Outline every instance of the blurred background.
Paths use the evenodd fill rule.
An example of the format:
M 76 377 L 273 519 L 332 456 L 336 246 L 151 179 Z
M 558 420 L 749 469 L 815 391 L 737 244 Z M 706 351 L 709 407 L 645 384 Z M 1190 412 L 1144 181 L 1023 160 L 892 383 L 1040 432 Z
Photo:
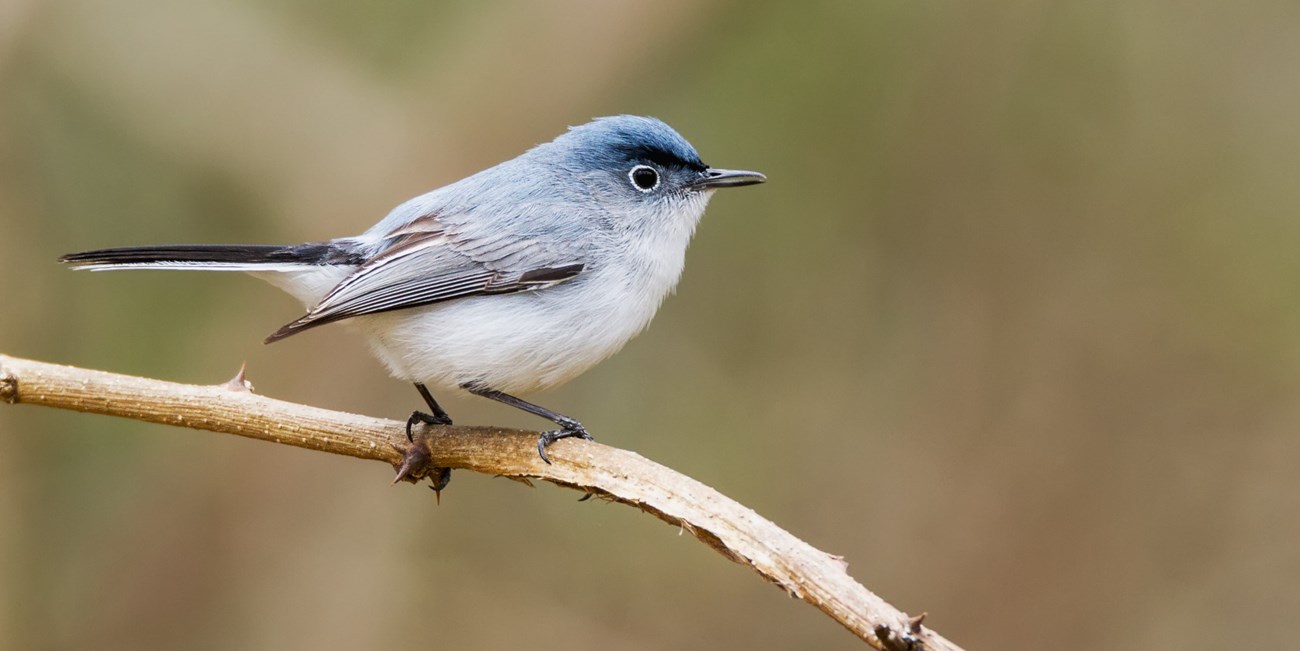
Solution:
M 1300 606 L 1300 81 L 1300 6 L 1292 2 L 703 2 L 221 2 L 0 0 L 0 352 L 195 384 L 225 381 L 245 359 L 259 394 L 396 419 L 422 404 L 409 385 L 389 379 L 346 328 L 328 327 L 267 347 L 260 339 L 301 312 L 295 301 L 246 275 L 166 273 L 72 274 L 54 261 L 63 252 L 119 245 L 186 242 L 292 243 L 358 233 L 402 200 L 512 156 L 594 116 L 626 112 L 660 116 L 693 142 L 709 164 L 763 170 L 771 183 L 717 196 L 689 252 L 683 281 L 649 330 L 607 363 L 537 401 L 581 419 L 604 443 L 632 449 L 720 489 L 825 551 L 844 555 L 862 583 L 970 649 L 1235 648 L 1292 643 L 1287 623 Z M 0 408 L 0 647 L 17 649 L 440 648 L 644 649 L 861 648 L 839 625 L 656 519 L 556 488 L 459 473 L 438 507 L 428 489 L 388 485 L 388 467 L 226 436 L 28 407 Z M 539 428 L 543 422 L 480 399 L 439 396 L 458 422 Z

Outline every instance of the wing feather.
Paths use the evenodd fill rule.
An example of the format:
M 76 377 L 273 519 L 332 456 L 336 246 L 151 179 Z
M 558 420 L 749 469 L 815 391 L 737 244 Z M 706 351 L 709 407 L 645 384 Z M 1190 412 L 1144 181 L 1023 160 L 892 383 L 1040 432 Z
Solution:
M 570 256 L 556 256 L 564 247 L 536 246 L 531 237 L 509 238 L 498 232 L 489 237 L 472 238 L 452 233 L 435 216 L 427 215 L 397 228 L 384 236 L 385 246 L 336 286 L 304 316 L 282 327 L 265 340 L 270 343 L 310 328 L 356 316 L 421 306 L 471 296 L 543 289 L 568 280 L 584 271 L 586 265 Z

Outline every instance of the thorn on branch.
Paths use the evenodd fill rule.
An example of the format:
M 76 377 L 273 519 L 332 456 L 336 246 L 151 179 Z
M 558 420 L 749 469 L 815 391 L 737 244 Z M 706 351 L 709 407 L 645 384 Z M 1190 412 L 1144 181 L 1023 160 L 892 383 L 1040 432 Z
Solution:
M 416 437 L 405 450 L 401 450 L 403 454 L 401 461 L 394 465 L 397 473 L 393 480 L 392 484 L 404 481 L 411 483 L 418 483 L 423 479 L 429 479 L 431 484 L 430 488 L 435 492 L 437 501 L 439 505 L 441 492 L 451 480 L 451 468 L 439 467 L 433 464 L 431 452 L 427 440 L 423 437 Z
M 253 386 L 246 376 L 247 361 L 240 364 L 242 365 L 235 376 L 226 382 L 220 385 L 229 390 L 239 392 L 253 392 Z
M 909 629 L 912 634 L 919 634 L 922 629 L 922 624 L 928 613 L 926 611 L 921 613 L 908 619 Z
M 431 453 L 427 444 L 422 438 L 417 438 L 404 450 L 399 450 L 403 452 L 403 456 L 399 464 L 395 468 L 397 473 L 392 482 L 394 484 L 403 481 L 411 483 L 417 483 L 426 476 L 432 464 Z

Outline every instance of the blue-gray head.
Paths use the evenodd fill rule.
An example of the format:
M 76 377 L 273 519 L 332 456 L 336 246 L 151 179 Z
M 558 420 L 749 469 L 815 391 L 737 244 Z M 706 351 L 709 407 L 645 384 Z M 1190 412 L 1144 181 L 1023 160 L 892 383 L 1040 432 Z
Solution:
M 605 171 L 618 174 L 629 190 L 646 197 L 690 190 L 704 190 L 753 184 L 765 181 L 765 176 L 755 172 L 713 169 L 704 164 L 693 146 L 664 122 L 650 117 L 622 115 L 599 118 L 571 129 L 547 146 L 569 151 L 574 166 L 587 168 L 576 172 Z
M 661 213 L 672 207 L 696 206 L 701 213 L 712 190 L 761 183 L 766 180 L 762 173 L 712 168 L 703 163 L 694 147 L 668 125 L 656 118 L 622 115 L 600 118 L 572 129 L 551 142 L 538 147 L 534 151 L 563 166 L 566 174 L 583 179 L 597 197 L 603 200 L 642 206 Z

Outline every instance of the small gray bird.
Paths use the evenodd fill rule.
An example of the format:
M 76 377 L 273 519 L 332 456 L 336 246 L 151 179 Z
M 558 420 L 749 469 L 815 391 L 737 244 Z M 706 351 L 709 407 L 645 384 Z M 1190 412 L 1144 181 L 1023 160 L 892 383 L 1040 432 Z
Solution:
M 549 388 L 572 379 L 614 353 L 645 328 L 682 273 L 686 246 L 714 190 L 765 182 L 762 173 L 711 168 L 703 163 L 694 148 L 669 126 L 652 117 L 620 116 L 596 119 L 508 161 L 404 202 L 362 235 L 301 245 L 176 245 L 105 249 L 65 255 L 60 261 L 83 270 L 154 268 L 251 272 L 303 301 L 308 313 L 268 336 L 268 344 L 314 327 L 346 319 L 362 331 L 374 353 L 396 378 L 413 382 L 431 412 L 413 412 L 407 422 L 408 438 L 415 423 L 452 424 L 427 387 L 459 388 L 553 421 L 560 429 L 540 433 L 536 449 L 548 464 L 546 446 L 565 437 L 591 438 L 578 421 L 511 395 Z M 438 489 L 450 478 L 444 469 L 433 481 Z

